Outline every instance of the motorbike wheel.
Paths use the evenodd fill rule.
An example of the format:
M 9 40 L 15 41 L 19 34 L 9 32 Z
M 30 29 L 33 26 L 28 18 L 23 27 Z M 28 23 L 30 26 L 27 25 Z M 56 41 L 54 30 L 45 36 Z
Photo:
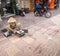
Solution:
M 25 16 L 22 12 L 21 16 L 24 17 Z
M 50 18 L 52 15 L 53 14 L 49 11 L 45 13 L 45 17 L 47 18 Z
M 34 14 L 35 16 L 39 16 L 37 11 L 35 11 Z

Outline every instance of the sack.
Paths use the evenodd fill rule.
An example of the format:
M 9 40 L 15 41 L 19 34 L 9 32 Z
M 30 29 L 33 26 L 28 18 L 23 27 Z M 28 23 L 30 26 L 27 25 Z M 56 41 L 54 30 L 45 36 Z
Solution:
M 2 29 L 1 32 L 7 32 L 7 29 Z
M 13 33 L 8 31 L 3 34 L 5 37 L 8 37 L 12 35 L 12 34 Z
M 20 30 L 16 32 L 17 35 L 21 37 L 25 35 L 25 32 L 22 30 Z
M 21 29 L 26 33 L 28 33 L 28 30 L 26 29 Z

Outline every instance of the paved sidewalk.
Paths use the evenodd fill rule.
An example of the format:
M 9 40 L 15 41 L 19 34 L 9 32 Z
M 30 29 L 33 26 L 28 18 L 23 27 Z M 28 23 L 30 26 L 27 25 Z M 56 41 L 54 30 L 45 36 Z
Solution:
M 60 27 L 56 25 L 56 24 L 51 21 L 51 17 L 50 19 L 46 19 L 44 18 L 42 16 L 41 21 L 38 20 L 41 18 L 37 17 L 38 18 L 34 17 L 33 18 L 32 20 L 35 19 L 37 20 L 36 23 L 33 24 L 28 27 L 27 27 L 29 31 L 29 33 L 22 37 L 21 38 L 15 35 L 13 35 L 7 38 L 2 35 L 1 36 L 2 32 L 0 35 L 0 56 L 60 56 Z M 27 21 L 28 18 L 29 17 L 25 18 Z M 23 19 L 22 17 L 21 19 Z M 17 20 L 19 20 L 18 18 Z M 30 19 L 29 20 L 30 22 Z M 43 20 L 42 19 L 43 18 Z

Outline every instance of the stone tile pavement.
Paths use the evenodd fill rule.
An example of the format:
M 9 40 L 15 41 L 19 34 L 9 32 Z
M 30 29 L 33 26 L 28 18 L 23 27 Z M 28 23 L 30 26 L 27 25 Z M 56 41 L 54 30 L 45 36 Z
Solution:
M 60 56 L 60 27 L 51 21 L 51 18 L 50 19 L 46 19 L 46 18 L 41 17 L 41 21 L 39 21 L 40 20 L 40 17 L 33 17 L 33 19 L 32 19 L 32 23 L 28 23 L 28 22 L 31 22 L 31 17 L 28 17 L 26 16 L 26 18 L 24 19 L 24 18 L 22 18 L 20 17 L 21 21 L 23 21 L 23 24 L 25 24 L 28 23 L 26 26 L 24 26 L 21 28 L 26 27 L 29 30 L 29 33 L 22 37 L 18 37 L 19 36 L 13 35 L 7 38 L 2 35 L 2 33 L 0 32 L 1 34 L 0 34 L 0 56 Z M 23 21 L 23 19 L 25 20 L 25 19 L 28 20 L 28 22 L 25 21 Z M 19 21 L 19 17 L 15 19 L 17 19 L 17 21 Z M 7 20 L 3 22 L 6 23 Z M 32 14 L 29 15 L 31 16 Z M 34 21 L 33 19 L 35 19 Z M 26 27 L 27 25 L 28 27 Z M 33 22 L 35 22 L 33 23 Z M 29 26 L 28 25 L 29 24 Z M 6 24 L 7 25 L 7 24 Z

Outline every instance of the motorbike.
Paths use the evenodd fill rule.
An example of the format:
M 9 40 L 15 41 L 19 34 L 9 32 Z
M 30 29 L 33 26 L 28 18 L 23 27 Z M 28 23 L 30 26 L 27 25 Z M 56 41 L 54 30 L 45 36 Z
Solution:
M 23 17 L 25 16 L 25 12 L 21 10 L 16 10 L 16 15 L 19 15 Z
M 25 11 L 24 10 L 20 10 L 22 11 L 20 15 L 23 16 L 25 16 Z
M 45 18 L 49 18 L 53 15 L 52 14 L 48 9 L 47 6 L 45 6 L 40 9 L 38 10 L 40 11 L 36 10 L 35 9 L 34 15 L 37 16 L 43 16 L 44 14 Z
M 16 15 L 19 15 L 23 17 L 25 16 L 25 12 L 24 9 L 20 8 L 20 5 L 16 4 Z

